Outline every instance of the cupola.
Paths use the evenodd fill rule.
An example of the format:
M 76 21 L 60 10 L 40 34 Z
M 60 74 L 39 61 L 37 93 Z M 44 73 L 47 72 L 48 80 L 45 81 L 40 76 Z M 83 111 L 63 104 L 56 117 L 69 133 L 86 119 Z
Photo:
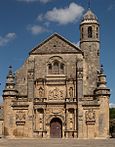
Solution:
M 96 15 L 89 9 L 88 10 L 84 15 L 81 21 L 81 25 L 83 23 L 92 23 L 90 22 L 95 23 L 93 22 L 97 23 L 98 23 L 98 19 Z

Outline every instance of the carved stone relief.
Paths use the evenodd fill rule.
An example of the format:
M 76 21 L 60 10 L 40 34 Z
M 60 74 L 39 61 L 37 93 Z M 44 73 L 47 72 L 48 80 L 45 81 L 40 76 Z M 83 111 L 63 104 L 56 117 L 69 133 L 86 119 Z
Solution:
M 83 68 L 78 68 L 77 74 L 77 78 L 80 79 L 84 78 L 83 77 Z
M 39 129 L 42 130 L 43 128 L 43 114 L 41 113 L 39 113 Z
M 92 109 L 88 109 L 90 110 L 86 111 L 85 116 L 86 120 L 86 124 L 89 125 L 94 125 L 96 120 L 95 113 L 96 112 Z
M 17 111 L 16 114 L 16 124 L 19 125 L 24 125 L 26 120 L 26 116 L 25 112 L 20 110 L 21 111 Z
M 39 97 L 42 98 L 44 97 L 44 90 L 41 86 L 39 89 Z
M 73 96 L 73 87 L 70 87 L 69 90 L 69 97 L 72 98 Z
M 34 70 L 28 70 L 28 79 L 33 79 L 34 77 Z
M 44 122 L 44 110 L 42 109 L 37 109 L 35 112 L 35 129 L 38 130 L 43 130 Z
M 56 87 L 57 88 L 53 88 L 55 89 L 49 91 L 48 98 L 50 100 L 60 100 L 64 99 L 64 94 L 63 90 L 61 90 Z
M 74 127 L 74 110 L 73 109 L 69 109 L 68 112 L 68 116 L 69 122 L 68 120 L 69 124 L 69 129 L 72 130 L 74 129 L 73 125 Z
M 58 108 L 58 105 L 55 109 L 55 106 L 54 108 L 50 108 L 47 110 L 47 114 L 61 114 L 65 111 L 64 110 L 63 108 Z

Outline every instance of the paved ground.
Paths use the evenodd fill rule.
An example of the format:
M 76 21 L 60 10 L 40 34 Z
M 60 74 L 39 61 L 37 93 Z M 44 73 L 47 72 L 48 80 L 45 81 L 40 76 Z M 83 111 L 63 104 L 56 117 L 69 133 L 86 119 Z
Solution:
M 71 139 L 40 139 L 42 140 L 38 139 L 0 139 L 0 147 L 115 147 L 115 139 L 102 140 L 98 139 L 100 140 L 95 139 L 97 140 L 87 140 Z

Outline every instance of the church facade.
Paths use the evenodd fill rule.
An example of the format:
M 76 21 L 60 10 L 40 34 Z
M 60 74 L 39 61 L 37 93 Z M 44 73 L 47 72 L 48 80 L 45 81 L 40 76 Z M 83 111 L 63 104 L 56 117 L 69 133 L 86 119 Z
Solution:
M 16 137 L 41 138 L 107 138 L 109 135 L 109 105 L 110 89 L 107 88 L 106 83 L 106 76 L 103 71 L 103 68 L 100 64 L 100 54 L 99 23 L 97 18 L 94 13 L 89 9 L 84 15 L 80 24 L 80 46 L 78 47 L 73 44 L 60 35 L 56 33 L 52 35 L 41 43 L 30 52 L 29 56 L 25 62 L 20 69 L 16 71 L 15 75 L 13 74 L 11 66 L 8 73 L 5 89 L 3 90 L 4 110 L 4 136 L 13 138 Z

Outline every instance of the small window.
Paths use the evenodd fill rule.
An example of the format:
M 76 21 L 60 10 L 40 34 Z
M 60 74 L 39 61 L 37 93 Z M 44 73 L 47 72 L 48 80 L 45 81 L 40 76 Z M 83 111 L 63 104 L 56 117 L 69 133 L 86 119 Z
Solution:
M 92 27 L 88 27 L 88 38 L 92 38 Z
M 51 61 L 47 66 L 48 72 L 48 74 L 64 74 L 64 68 L 65 64 L 64 66 L 63 62 L 57 60 L 53 60 L 55 61 Z
M 96 38 L 98 38 L 98 33 L 96 33 Z
M 97 26 L 96 29 L 96 38 L 99 38 L 98 31 L 99 31 Z
M 96 32 L 98 32 L 98 27 L 96 27 Z

